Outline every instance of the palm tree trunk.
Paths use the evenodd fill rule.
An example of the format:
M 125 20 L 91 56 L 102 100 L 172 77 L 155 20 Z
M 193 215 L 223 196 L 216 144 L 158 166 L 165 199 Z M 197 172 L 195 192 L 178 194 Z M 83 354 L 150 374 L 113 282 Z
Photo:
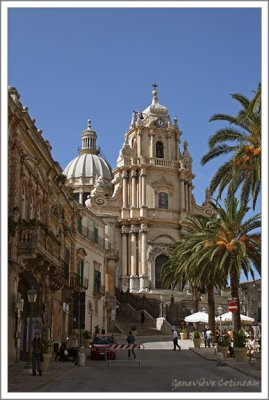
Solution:
M 238 271 L 231 271 L 230 274 L 230 283 L 231 295 L 234 301 L 235 300 L 237 303 L 237 310 L 234 314 L 234 331 L 236 332 L 241 329 L 240 307 L 239 294 L 239 278 L 237 272 Z
M 195 285 L 191 285 L 192 289 L 193 297 L 193 305 L 194 313 L 198 312 L 199 310 L 199 305 L 200 297 L 197 286 Z
M 209 283 L 207 286 L 208 304 L 208 316 L 209 314 L 208 322 L 209 326 L 214 336 L 215 332 L 215 302 L 214 291 L 214 287 L 212 283 Z

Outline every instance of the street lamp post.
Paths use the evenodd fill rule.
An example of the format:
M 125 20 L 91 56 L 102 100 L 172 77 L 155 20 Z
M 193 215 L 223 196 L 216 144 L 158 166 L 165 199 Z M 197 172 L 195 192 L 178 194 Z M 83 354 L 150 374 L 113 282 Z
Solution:
M 89 305 L 90 322 L 90 332 L 92 338 L 92 330 L 93 314 L 93 308 L 91 302 Z
M 220 321 L 220 336 L 222 333 L 222 313 L 223 309 L 221 305 L 219 305 L 217 309 Z
M 81 297 L 81 292 L 78 292 L 78 324 L 79 340 L 79 345 L 81 348 L 82 344 L 82 340 L 81 323 L 81 299 L 80 295 Z
M 32 332 L 32 319 L 33 309 L 33 305 L 36 301 L 37 295 L 37 293 L 33 286 L 31 290 L 30 288 L 27 292 L 27 298 L 29 305 L 30 317 L 29 322 L 28 341 L 28 353 L 27 364 L 25 368 L 30 369 L 32 369 L 31 363 L 32 365 L 31 358 L 31 352 Z

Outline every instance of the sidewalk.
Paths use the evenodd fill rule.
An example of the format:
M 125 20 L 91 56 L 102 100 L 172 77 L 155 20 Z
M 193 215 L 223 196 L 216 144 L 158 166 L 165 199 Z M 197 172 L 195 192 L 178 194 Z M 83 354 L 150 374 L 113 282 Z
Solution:
M 26 361 L 21 361 L 12 365 L 8 367 L 8 392 L 38 392 L 41 388 L 54 381 L 58 377 L 64 375 L 68 371 L 74 367 L 74 363 L 69 361 L 67 362 L 56 362 L 51 359 L 49 365 L 48 371 L 43 372 L 41 378 L 37 373 L 37 376 L 33 376 L 29 374 L 24 373 L 23 370 L 26 364 Z
M 228 366 L 258 380 L 261 380 L 261 370 L 257 369 L 255 365 L 255 364 L 247 362 L 241 362 L 235 361 L 235 359 L 230 357 L 228 358 L 224 358 L 224 365 Z M 209 348 L 202 348 L 198 349 L 193 347 L 188 349 L 206 360 L 215 361 L 217 365 L 217 353 L 216 355 L 215 350 L 213 347 Z

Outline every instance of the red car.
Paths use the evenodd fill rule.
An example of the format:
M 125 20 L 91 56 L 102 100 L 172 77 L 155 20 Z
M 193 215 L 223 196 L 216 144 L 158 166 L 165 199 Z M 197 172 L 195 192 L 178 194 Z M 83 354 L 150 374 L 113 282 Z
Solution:
M 114 360 L 116 357 L 116 350 L 110 348 L 114 344 L 115 344 L 114 336 L 112 335 L 108 335 L 102 334 L 104 335 L 96 335 L 94 338 L 93 343 L 91 346 L 91 359 L 94 360 L 103 359 Z

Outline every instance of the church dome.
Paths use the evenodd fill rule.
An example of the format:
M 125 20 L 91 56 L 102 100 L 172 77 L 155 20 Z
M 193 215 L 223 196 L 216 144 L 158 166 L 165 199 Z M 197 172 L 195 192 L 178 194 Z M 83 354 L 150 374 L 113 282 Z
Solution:
M 91 127 L 91 122 L 89 119 L 87 129 L 82 132 L 82 145 L 79 151 L 79 155 L 69 162 L 63 172 L 67 179 L 67 185 L 72 185 L 74 189 L 74 193 L 78 192 L 88 194 L 93 188 L 97 179 L 101 177 L 103 182 L 104 188 L 111 189 L 112 185 L 111 182 L 113 177 L 111 168 L 109 164 L 100 154 L 100 150 L 96 146 L 96 140 L 97 136 L 95 131 Z
M 66 176 L 68 180 L 80 179 L 82 184 L 93 184 L 92 178 L 99 177 L 101 176 L 104 180 L 111 181 L 112 179 L 112 175 L 111 170 L 107 162 L 99 155 L 89 153 L 85 153 L 78 156 L 71 161 L 69 163 L 66 167 L 63 172 Z

